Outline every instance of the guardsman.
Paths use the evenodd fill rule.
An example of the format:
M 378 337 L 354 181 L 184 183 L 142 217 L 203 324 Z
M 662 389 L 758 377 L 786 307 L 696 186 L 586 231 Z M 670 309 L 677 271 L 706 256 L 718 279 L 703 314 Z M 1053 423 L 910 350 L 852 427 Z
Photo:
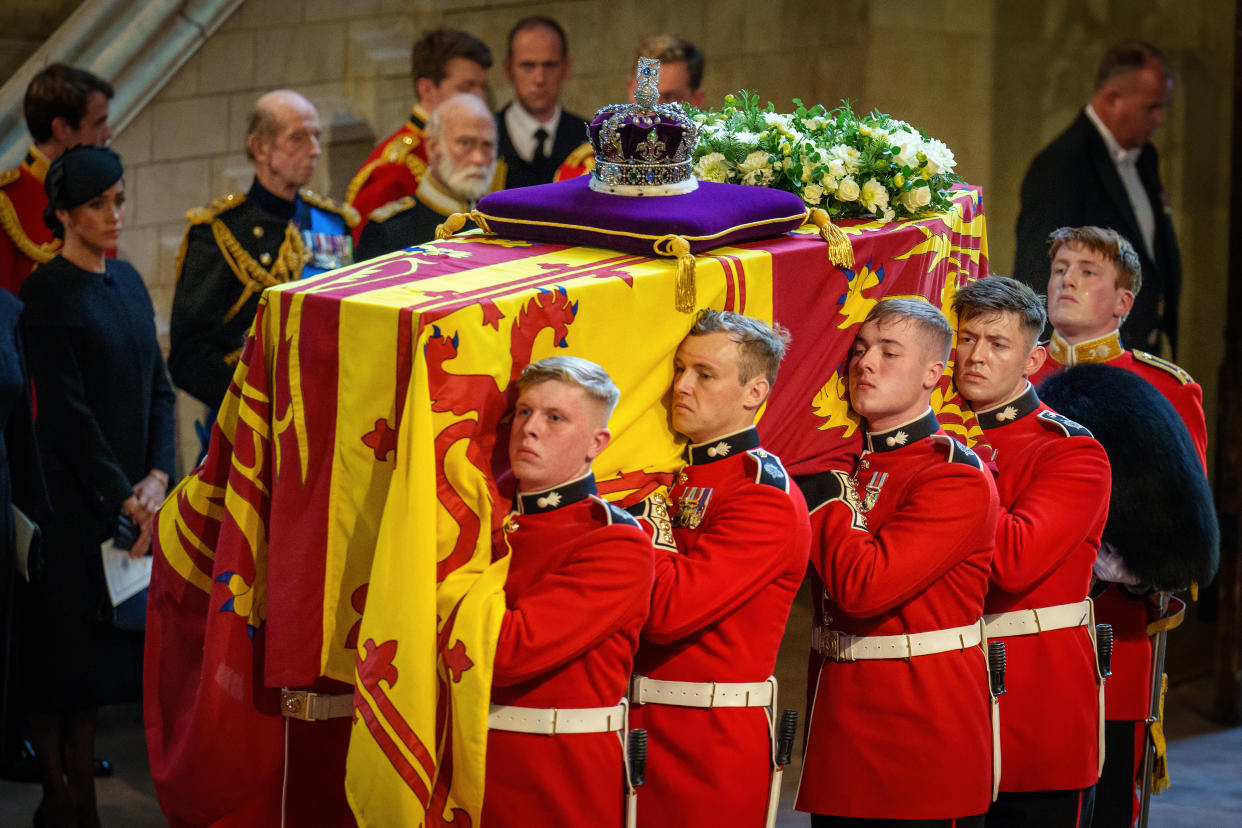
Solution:
M 356 259 L 361 261 L 434 239 L 437 227 L 454 213 L 467 213 L 492 187 L 497 161 L 496 122 L 486 105 L 476 96 L 463 93 L 449 98 L 432 113 L 427 123 L 426 145 L 428 149 L 429 170 L 416 193 L 377 209 L 370 216 L 359 241 Z
M 106 82 L 88 71 L 58 63 L 49 65 L 36 74 L 27 87 L 23 105 L 26 121 L 33 142 L 19 167 L 0 172 L 0 263 L 0 286 L 16 294 L 25 279 L 36 266 L 51 261 L 61 246 L 43 221 L 43 212 L 48 200 L 42 185 L 49 165 L 67 149 L 82 144 L 109 145 L 112 135 L 108 124 L 109 104 L 114 89 Z
M 521 373 L 509 442 L 509 461 L 517 483 L 513 510 L 495 539 L 495 549 L 509 551 L 504 613 L 494 662 L 482 823 L 488 826 L 623 826 L 629 779 L 624 751 L 627 717 L 625 693 L 641 629 L 649 609 L 653 570 L 652 545 L 632 516 L 597 496 L 591 463 L 611 440 L 607 422 L 620 394 L 607 373 L 597 365 L 577 357 L 552 357 L 532 364 Z
M 675 431 L 689 438 L 686 461 L 666 501 L 651 511 L 657 559 L 651 612 L 636 661 L 630 697 L 636 725 L 649 730 L 649 773 L 640 798 L 640 826 L 712 825 L 757 828 L 765 823 L 770 799 L 780 794 L 772 784 L 774 759 L 772 737 L 778 692 L 772 673 L 792 601 L 806 571 L 810 538 L 805 502 L 777 457 L 763 450 L 753 420 L 769 394 L 788 343 L 785 329 L 728 311 L 703 310 L 674 355 L 670 418 Z
M 977 455 L 943 432 L 928 402 L 950 353 L 952 330 L 940 310 L 921 299 L 880 301 L 867 316 L 852 345 L 848 368 L 850 404 L 866 425 L 863 453 L 852 470 L 830 470 L 800 481 L 813 515 L 812 581 L 816 623 L 812 638 L 812 703 L 796 809 L 812 813 L 812 826 L 859 826 L 913 821 L 922 826 L 980 826 L 993 796 L 996 771 L 988 669 L 982 638 L 984 604 L 998 510 L 995 483 Z
M 987 826 L 1089 828 L 1096 785 L 1103 759 L 1103 686 L 1094 649 L 1094 614 L 1087 594 L 1108 511 L 1112 475 L 1105 450 L 1084 427 L 1060 415 L 1043 403 L 1028 379 L 1042 366 L 1047 353 L 1036 341 L 1046 321 L 1043 299 L 1024 283 L 996 275 L 960 288 L 953 305 L 958 320 L 955 383 L 972 408 L 995 454 L 1000 510 L 985 608 L 986 638 L 1003 641 L 1007 650 L 1006 694 L 1000 699 L 1002 767 L 999 797 L 988 810 Z
M 1048 347 L 1051 358 L 1031 380 L 1036 383 L 1077 363 L 1103 363 L 1133 372 L 1148 381 L 1168 400 L 1182 419 L 1206 473 L 1207 433 L 1200 386 L 1181 367 L 1145 352 L 1124 348 L 1119 331 L 1142 286 L 1142 262 L 1132 243 L 1113 229 L 1088 226 L 1059 228 L 1049 236 L 1051 267 L 1048 285 L 1047 309 L 1053 331 Z M 1104 546 L 1094 569 L 1099 582 L 1095 599 L 1097 621 L 1113 625 L 1112 676 L 1106 684 L 1106 756 L 1104 770 L 1097 787 L 1094 826 L 1131 825 L 1139 806 L 1135 782 L 1141 762 L 1151 699 L 1152 648 L 1147 633 L 1149 588 L 1138 582 L 1124 565 L 1123 551 Z
M 171 320 L 169 366 L 174 383 L 216 411 L 225 396 L 264 288 L 324 272 L 352 263 L 352 241 L 348 229 L 358 222 L 357 213 L 303 187 L 311 181 L 320 152 L 320 122 L 315 108 L 299 93 L 278 89 L 259 98 L 251 117 L 246 149 L 256 174 L 247 194 L 230 194 L 187 213 L 189 224 L 179 256 Z
M 486 44 L 464 31 L 446 28 L 425 31 L 414 43 L 412 50 L 412 77 L 417 101 L 407 121 L 374 148 L 349 185 L 345 201 L 365 219 L 354 229 L 353 238 L 358 242 L 366 219 L 372 212 L 392 202 L 415 194 L 428 168 L 428 153 L 425 140 L 426 124 L 431 112 L 444 101 L 456 94 L 469 93 L 483 99 L 487 82 L 487 70 L 492 66 L 492 55 Z
M 518 21 L 510 31 L 504 68 L 506 77 L 513 86 L 515 98 L 497 113 L 500 153 L 505 169 L 504 187 L 510 188 L 550 183 L 585 174 L 594 168 L 594 153 L 587 137 L 586 120 L 562 109 L 560 99 L 563 84 L 573 70 L 565 32 L 558 22 L 548 17 L 533 16 Z

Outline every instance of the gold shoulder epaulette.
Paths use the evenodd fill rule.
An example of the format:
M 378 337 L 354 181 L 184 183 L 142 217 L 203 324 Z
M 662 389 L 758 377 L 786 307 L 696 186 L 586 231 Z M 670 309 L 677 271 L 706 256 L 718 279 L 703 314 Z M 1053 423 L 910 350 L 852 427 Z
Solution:
M 588 160 L 591 160 L 590 168 L 594 168 L 594 148 L 592 144 L 588 142 L 584 142 L 568 155 L 563 163 L 578 166 L 585 166 Z
M 421 133 L 406 132 L 390 140 L 381 154 L 382 159 L 389 163 L 397 163 L 403 160 L 405 156 L 421 143 Z
M 215 199 L 205 206 L 193 208 L 186 213 L 187 219 L 191 225 L 208 223 L 212 221 L 223 212 L 238 206 L 245 201 L 245 195 L 241 193 L 232 193 Z
M 380 223 L 385 222 L 393 216 L 397 214 L 413 207 L 416 203 L 413 197 L 408 196 L 395 200 L 373 210 L 368 217 L 368 221 Z
M 1 172 L 0 173 L 0 187 L 6 186 L 17 180 L 20 176 L 20 168 L 12 168 Z
M 1183 385 L 1194 382 L 1193 378 L 1186 370 L 1175 364 L 1146 352 L 1132 350 L 1133 357 L 1138 361 L 1159 369 L 1173 376 Z
M 349 205 L 342 205 L 327 197 L 319 194 L 309 189 L 304 189 L 299 192 L 302 199 L 313 206 L 339 215 L 344 219 L 348 227 L 356 227 L 360 222 L 361 218 L 356 209 Z

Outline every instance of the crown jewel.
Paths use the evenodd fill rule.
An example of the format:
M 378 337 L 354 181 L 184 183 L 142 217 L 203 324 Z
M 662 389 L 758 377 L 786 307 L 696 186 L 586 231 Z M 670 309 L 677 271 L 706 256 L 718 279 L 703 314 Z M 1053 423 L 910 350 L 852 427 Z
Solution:
M 699 129 L 677 104 L 658 104 L 659 60 L 639 57 L 637 67 L 637 88 L 634 94 L 635 104 L 616 104 L 601 108 L 588 126 L 588 136 L 594 148 L 595 168 L 591 175 L 590 186 L 593 190 L 623 195 L 669 195 L 690 192 L 698 187 L 692 172 L 692 157 Z

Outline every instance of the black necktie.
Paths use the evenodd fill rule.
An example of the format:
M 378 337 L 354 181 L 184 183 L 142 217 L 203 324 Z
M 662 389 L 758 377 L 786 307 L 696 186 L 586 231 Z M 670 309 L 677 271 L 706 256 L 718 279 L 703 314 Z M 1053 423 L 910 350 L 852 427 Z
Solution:
M 534 136 L 536 143 L 535 153 L 533 159 L 536 163 L 542 161 L 547 160 L 548 155 L 544 147 L 544 143 L 548 136 L 548 132 L 541 127 L 535 131 Z

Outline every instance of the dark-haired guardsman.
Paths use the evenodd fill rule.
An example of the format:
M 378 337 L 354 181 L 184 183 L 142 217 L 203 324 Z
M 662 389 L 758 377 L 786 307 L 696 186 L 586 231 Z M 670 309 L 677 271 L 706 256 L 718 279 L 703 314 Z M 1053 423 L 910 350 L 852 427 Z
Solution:
M 928 402 L 949 357 L 952 331 L 942 312 L 921 299 L 893 299 L 877 303 L 858 331 L 848 361 L 850 404 L 866 423 L 864 450 L 853 470 L 831 470 L 799 480 L 811 508 L 814 617 L 812 663 L 813 698 L 796 809 L 811 812 L 813 827 L 889 825 L 909 820 L 921 826 L 981 826 L 994 791 L 994 741 L 987 663 L 982 646 L 983 612 L 998 510 L 995 483 L 977 456 L 941 429 Z
M 632 516 L 598 497 L 590 465 L 611 440 L 606 424 L 620 394 L 607 373 L 596 364 L 574 357 L 553 357 L 531 364 L 520 376 L 509 445 L 509 459 L 517 484 L 514 507 L 494 541 L 496 550 L 508 550 L 510 561 L 505 586 L 505 608 L 494 664 L 482 824 L 489 826 L 623 826 L 628 779 L 623 748 L 628 713 L 624 698 L 641 629 L 648 613 L 652 580 L 652 546 Z
M 1043 299 L 1022 282 L 996 275 L 967 285 L 957 291 L 954 307 L 958 320 L 955 380 L 959 391 L 971 404 L 989 444 L 995 449 L 1000 509 L 985 609 L 987 639 L 1004 641 L 1007 659 L 1006 694 L 1000 699 L 1002 760 L 1000 795 L 987 812 L 988 827 L 1041 825 L 1051 828 L 1089 828 L 1103 756 L 1103 693 L 1093 645 L 1094 617 L 1087 593 L 1108 510 L 1111 479 L 1107 453 L 1086 429 L 1043 405 L 1028 378 L 1041 367 L 1047 354 L 1036 341 L 1045 323 Z
M 277 90 L 259 97 L 252 114 L 246 149 L 254 165 L 255 177 L 248 194 L 231 194 L 188 212 L 189 225 L 177 263 L 177 277 L 171 317 L 169 367 L 174 383 L 216 411 L 225 396 L 264 288 L 317 274 L 352 263 L 353 251 L 349 228 L 358 223 L 357 213 L 305 188 L 313 176 L 320 151 L 320 121 L 314 106 L 297 92 Z
M 1078 363 L 1102 363 L 1134 372 L 1155 387 L 1180 415 L 1206 473 L 1207 433 L 1200 386 L 1181 367 L 1147 353 L 1126 348 L 1120 337 L 1120 327 L 1132 309 L 1142 284 L 1142 262 L 1132 243 L 1113 229 L 1088 226 L 1059 228 L 1049 238 L 1051 269 L 1048 284 L 1047 313 L 1054 331 L 1047 347 L 1051 357 L 1031 380 L 1037 384 L 1046 378 Z M 1129 825 L 1139 808 L 1134 782 L 1140 766 L 1151 699 L 1152 650 L 1147 633 L 1149 588 L 1138 581 L 1124 564 L 1124 551 L 1105 546 L 1097 559 L 1095 574 L 1101 583 L 1095 599 L 1097 621 L 1112 624 L 1114 639 L 1112 675 L 1106 686 L 1106 756 L 1103 774 L 1098 782 L 1094 824 L 1098 826 Z
M 791 604 L 805 573 L 810 539 L 805 502 L 776 457 L 762 449 L 753 420 L 770 391 L 789 339 L 783 328 L 728 311 L 702 311 L 675 354 L 671 402 L 672 428 L 689 439 L 688 462 L 678 475 L 665 511 L 647 502 L 657 555 L 651 612 L 636 661 L 631 693 L 635 723 L 649 731 L 648 778 L 640 796 L 640 826 L 762 826 L 768 812 L 774 753 L 770 735 L 777 699 L 774 667 Z
M 50 261 L 60 249 L 60 241 L 54 238 L 43 220 L 43 212 L 48 202 L 44 189 L 44 179 L 50 164 L 67 149 L 82 144 L 108 146 L 112 135 L 108 122 L 109 102 L 114 93 L 111 85 L 88 71 L 58 63 L 49 65 L 36 74 L 27 87 L 23 105 L 27 126 L 33 141 L 23 161 L 18 167 L 0 173 L 0 286 L 16 294 L 24 280 L 37 265 Z

